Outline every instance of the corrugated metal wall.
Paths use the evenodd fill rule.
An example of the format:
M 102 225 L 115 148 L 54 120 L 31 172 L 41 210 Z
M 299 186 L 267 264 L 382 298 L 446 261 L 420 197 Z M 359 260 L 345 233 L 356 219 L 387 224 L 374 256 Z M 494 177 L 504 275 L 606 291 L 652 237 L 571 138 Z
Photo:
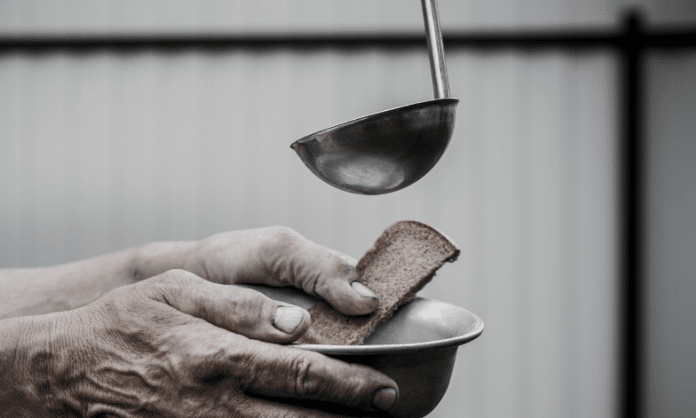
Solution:
M 615 61 L 606 53 L 471 53 L 449 50 L 448 61 L 453 95 L 461 99 L 452 145 L 436 168 L 416 185 L 391 195 L 371 197 L 351 195 L 332 188 L 314 177 L 288 147 L 293 140 L 319 129 L 366 113 L 431 97 L 428 58 L 420 51 L 276 51 L 182 52 L 6 54 L 0 58 L 0 197 L 0 261 L 3 267 L 44 265 L 82 258 L 155 240 L 200 238 L 219 231 L 277 224 L 292 226 L 313 240 L 359 257 L 386 225 L 400 219 L 417 219 L 445 231 L 463 248 L 459 262 L 446 266 L 423 294 L 465 307 L 483 317 L 487 328 L 482 338 L 461 349 L 450 391 L 432 417 L 499 417 L 610 416 L 615 407 L 616 261 L 616 134 Z
M 0 5 L 0 29 L 11 32 L 63 31 L 67 28 L 71 31 L 169 31 L 173 29 L 191 31 L 281 31 L 393 29 L 422 29 L 420 0 L 197 0 L 152 0 L 148 1 L 130 0 L 92 0 L 88 2 L 80 0 L 4 0 Z M 545 1 L 533 0 L 491 0 L 484 2 L 453 0 L 439 0 L 440 9 L 444 11 L 441 17 L 443 28 L 478 28 L 572 24 L 610 24 L 616 22 L 624 5 L 636 0 L 588 0 L 581 2 L 566 0 Z M 686 10 L 690 0 L 670 0 L 675 4 L 683 3 Z M 641 0 L 647 4 L 661 0 Z

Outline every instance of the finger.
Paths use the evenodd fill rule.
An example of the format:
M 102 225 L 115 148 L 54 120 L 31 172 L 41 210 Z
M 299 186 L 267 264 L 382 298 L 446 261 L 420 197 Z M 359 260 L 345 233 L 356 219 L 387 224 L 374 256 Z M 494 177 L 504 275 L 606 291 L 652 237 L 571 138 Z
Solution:
M 261 248 L 261 257 L 265 262 L 268 273 L 265 283 L 275 285 L 292 285 L 303 290 L 308 293 L 322 298 L 342 313 L 352 315 L 364 315 L 375 311 L 379 305 L 379 301 L 376 295 L 361 283 L 355 267 L 356 261 L 352 258 L 339 252 L 317 244 L 303 237 L 294 231 L 280 228 L 273 239 L 268 240 L 266 245 Z
M 310 293 L 318 295 L 342 313 L 350 315 L 364 315 L 375 311 L 379 305 L 379 299 L 372 291 L 359 281 L 359 277 L 355 268 L 356 261 L 350 257 L 314 243 L 308 242 L 291 260 L 292 270 L 296 272 L 295 280 L 300 283 L 301 287 Z
M 244 381 L 243 386 L 246 391 L 269 397 L 280 398 L 307 399 L 338 404 L 366 410 L 387 410 L 395 403 L 398 396 L 398 387 L 394 381 L 382 373 L 361 365 L 351 364 L 313 352 L 292 348 L 256 342 L 253 352 L 249 357 L 249 365 L 245 369 L 254 371 Z
M 241 418 L 249 417 L 280 418 L 337 418 L 358 417 L 367 418 L 372 417 L 376 418 L 388 416 L 376 411 L 366 411 L 335 404 L 324 403 L 313 401 L 283 400 L 254 396 L 250 396 L 243 403 L 240 409 L 243 410 Z
M 186 365 L 190 374 L 189 382 L 197 396 L 186 398 L 184 403 L 171 405 L 177 413 L 189 412 L 189 408 L 195 408 L 197 412 L 207 411 L 206 416 L 233 416 L 243 418 L 267 417 L 271 418 L 310 417 L 379 416 L 380 412 L 365 405 L 365 401 L 347 402 L 343 399 L 358 399 L 345 394 L 346 386 L 329 385 L 331 394 L 319 396 L 319 392 L 310 393 L 296 387 L 317 386 L 309 378 L 314 373 L 307 373 L 308 380 L 295 381 L 287 375 L 293 366 L 280 366 L 287 361 L 292 362 L 294 352 L 309 354 L 308 362 L 326 360 L 347 366 L 344 362 L 328 358 L 316 353 L 305 352 L 294 348 L 252 340 L 239 335 L 227 332 L 206 322 L 202 321 L 179 329 L 180 347 L 187 347 Z M 386 376 L 376 371 L 360 366 L 367 377 L 361 386 L 369 396 L 375 387 L 395 391 L 396 385 Z M 335 368 L 333 380 L 340 381 L 347 378 L 350 384 L 356 380 L 356 376 L 340 368 Z M 377 404 L 382 409 L 388 409 L 383 399 L 378 399 Z M 199 399 L 203 401 L 202 405 L 198 404 Z M 164 414 L 171 417 L 176 414 Z
M 235 286 L 211 283 L 189 272 L 181 270 L 172 270 L 141 283 L 149 287 L 154 296 L 179 311 L 204 320 L 217 326 L 252 339 L 276 343 L 292 342 L 304 334 L 310 324 L 310 317 L 306 310 L 299 307 L 271 299 L 254 290 Z

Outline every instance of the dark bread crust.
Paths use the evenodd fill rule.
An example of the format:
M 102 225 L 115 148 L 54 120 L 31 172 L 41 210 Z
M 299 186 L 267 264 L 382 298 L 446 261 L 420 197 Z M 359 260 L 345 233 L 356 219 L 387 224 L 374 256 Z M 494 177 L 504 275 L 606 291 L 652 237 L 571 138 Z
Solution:
M 379 308 L 375 313 L 364 316 L 346 316 L 337 311 L 324 302 L 317 303 L 309 309 L 312 320 L 312 324 L 307 332 L 298 342 L 304 344 L 328 344 L 341 345 L 360 344 L 373 331 L 377 324 L 390 318 L 399 306 L 411 301 L 424 286 L 431 281 L 436 271 L 446 262 L 454 262 L 461 252 L 451 240 L 430 226 L 414 221 L 399 221 L 389 226 L 359 261 L 356 267 L 362 283 L 376 293 L 380 300 Z

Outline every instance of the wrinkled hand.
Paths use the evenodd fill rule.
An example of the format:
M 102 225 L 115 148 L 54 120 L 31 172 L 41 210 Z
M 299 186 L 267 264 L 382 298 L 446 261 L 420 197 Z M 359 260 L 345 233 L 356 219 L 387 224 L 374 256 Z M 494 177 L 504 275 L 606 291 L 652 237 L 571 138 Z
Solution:
M 375 311 L 379 304 L 377 297 L 368 289 L 357 281 L 358 277 L 355 267 L 356 260 L 346 255 L 319 245 L 305 238 L 293 230 L 285 227 L 269 227 L 265 228 L 230 232 L 215 235 L 199 242 L 193 247 L 188 256 L 185 269 L 216 283 L 229 284 L 249 283 L 276 286 L 293 286 L 303 290 L 308 294 L 320 297 L 345 314 L 354 315 L 363 315 Z
M 249 283 L 295 287 L 322 298 L 346 314 L 365 314 L 376 310 L 379 302 L 371 291 L 358 283 L 354 259 L 313 243 L 288 228 L 274 227 L 219 234 L 196 243 L 154 244 L 143 247 L 143 255 L 133 259 L 132 270 L 137 283 L 115 289 L 89 305 L 71 311 L 2 321 L 0 340 L 0 418 L 65 416 L 70 417 L 313 417 L 336 416 L 298 406 L 297 399 L 318 400 L 373 411 L 389 409 L 398 396 L 398 387 L 388 376 L 360 365 L 354 365 L 282 344 L 297 340 L 310 326 L 309 314 L 303 309 L 269 299 L 260 293 L 234 284 Z M 95 260 L 109 267 L 113 258 Z
M 31 391 L 48 394 L 36 408 L 56 416 L 179 417 L 320 417 L 329 416 L 317 411 L 306 410 L 269 399 L 288 398 L 316 399 L 368 410 L 385 409 L 396 399 L 396 384 L 387 376 L 363 366 L 350 364 L 315 353 L 277 344 L 293 341 L 306 331 L 311 321 L 306 311 L 270 299 L 258 292 L 246 288 L 211 283 L 187 271 L 172 270 L 150 279 L 115 290 L 88 306 L 52 316 L 52 332 L 43 345 L 35 346 L 26 354 L 28 369 L 24 375 L 32 378 Z M 291 266 L 303 275 L 316 267 L 310 263 L 300 263 L 293 252 L 287 256 L 278 257 L 270 266 L 266 277 L 273 283 L 298 278 L 282 270 Z M 332 275 L 310 274 L 313 283 L 310 288 L 319 294 Z M 333 255 L 318 263 L 334 263 Z

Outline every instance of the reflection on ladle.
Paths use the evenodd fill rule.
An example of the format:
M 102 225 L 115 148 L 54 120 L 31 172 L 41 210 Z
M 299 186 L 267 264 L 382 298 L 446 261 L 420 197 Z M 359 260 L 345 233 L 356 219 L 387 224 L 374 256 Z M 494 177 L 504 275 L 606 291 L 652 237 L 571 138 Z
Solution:
M 450 98 L 441 36 L 435 0 L 422 0 L 423 13 L 425 24 L 435 99 L 392 109 L 356 119 L 313 134 L 296 141 L 291 145 L 308 168 L 324 181 L 342 190 L 362 194 L 380 194 L 392 192 L 408 186 L 423 177 L 437 162 L 447 147 L 454 128 L 457 99 Z
M 337 179 L 344 185 L 352 190 L 369 192 L 371 190 L 385 190 L 392 189 L 403 183 L 406 175 L 403 165 L 397 164 L 391 159 L 382 157 L 375 155 L 360 155 L 350 160 L 330 154 L 318 156 L 316 161 L 318 169 L 324 176 Z

